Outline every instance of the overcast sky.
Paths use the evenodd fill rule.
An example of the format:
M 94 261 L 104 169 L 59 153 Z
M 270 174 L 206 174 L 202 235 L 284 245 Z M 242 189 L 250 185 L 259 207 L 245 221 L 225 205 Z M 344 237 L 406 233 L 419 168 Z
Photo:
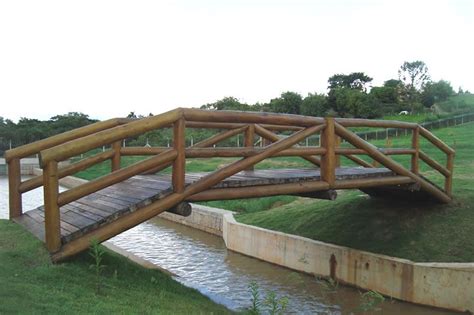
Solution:
M 314 1 L 119 1 L 12 1 L 0 0 L 0 116 L 16 120 L 20 117 L 45 119 L 72 111 L 82 112 L 99 119 L 125 116 L 131 111 L 142 114 L 159 113 L 178 107 L 196 107 L 231 95 L 247 103 L 266 102 L 286 91 L 294 91 L 302 94 L 326 92 L 328 77 L 336 73 L 364 72 L 375 79 L 372 85 L 380 85 L 386 80 L 397 77 L 397 70 L 404 61 L 424 60 L 433 80 L 445 79 L 451 82 L 456 91 L 459 86 L 474 92 L 474 0 L 429 1 L 402 0 Z

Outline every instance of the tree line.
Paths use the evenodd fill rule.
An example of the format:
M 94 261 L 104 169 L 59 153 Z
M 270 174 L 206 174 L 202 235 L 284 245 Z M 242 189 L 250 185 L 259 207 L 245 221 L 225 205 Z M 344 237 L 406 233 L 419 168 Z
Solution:
M 373 78 L 362 72 L 355 72 L 348 74 L 334 74 L 328 80 L 328 90 L 327 94 L 317 93 L 310 93 L 305 97 L 295 92 L 288 91 L 266 103 L 247 104 L 240 102 L 236 97 L 226 97 L 215 102 L 202 105 L 201 108 L 215 110 L 231 110 L 271 112 L 297 114 L 312 116 L 325 116 L 367 118 L 377 118 L 383 115 L 402 111 L 417 112 L 425 111 L 436 103 L 447 100 L 452 95 L 456 94 L 448 81 L 442 80 L 434 82 L 430 78 L 427 65 L 423 61 L 403 62 L 398 71 L 398 78 L 386 80 L 382 86 L 371 86 Z M 57 115 L 45 121 L 28 118 L 22 118 L 16 123 L 0 116 L 0 154 L 3 155 L 4 151 L 10 148 L 33 142 L 53 135 L 84 126 L 97 121 L 82 113 L 73 112 L 63 115 Z M 164 146 L 169 145 L 172 138 L 172 130 L 165 129 L 150 132 L 135 138 L 126 139 L 126 143 L 130 145 L 142 145 L 146 144 Z M 193 130 L 192 134 L 188 132 L 187 137 L 188 144 L 210 137 L 214 131 L 210 130 Z M 234 145 L 240 140 L 235 137 L 227 140 L 228 144 Z M 138 118 L 143 117 L 131 111 L 128 118 Z M 459 89 L 458 94 L 470 92 Z
M 382 86 L 371 87 L 372 78 L 363 72 L 355 72 L 348 74 L 334 74 L 328 80 L 328 94 L 310 93 L 305 97 L 298 93 L 289 91 L 283 93 L 278 97 L 271 100 L 267 103 L 246 104 L 240 102 L 236 97 L 226 97 L 218 101 L 200 106 L 204 109 L 259 111 L 298 114 L 313 116 L 325 116 L 367 118 L 377 118 L 383 115 L 405 111 L 413 113 L 425 111 L 437 102 L 444 101 L 456 93 L 450 83 L 444 80 L 431 81 L 427 66 L 423 61 L 403 62 L 398 71 L 398 78 L 386 80 Z M 469 93 L 460 89 L 458 93 Z
M 16 124 L 11 120 L 0 116 L 0 155 L 3 155 L 5 150 L 7 150 L 11 147 L 15 147 L 49 137 L 60 133 L 87 125 L 97 121 L 82 113 L 75 112 L 71 112 L 64 115 L 57 115 L 50 118 L 49 120 L 43 121 L 37 119 L 25 118 L 21 118 Z

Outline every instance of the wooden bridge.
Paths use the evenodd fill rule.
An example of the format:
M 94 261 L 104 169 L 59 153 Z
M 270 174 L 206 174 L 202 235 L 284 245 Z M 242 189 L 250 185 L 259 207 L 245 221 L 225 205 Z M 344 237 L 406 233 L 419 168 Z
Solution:
M 198 201 L 251 198 L 275 195 L 296 195 L 315 198 L 335 199 L 337 189 L 359 189 L 373 195 L 386 196 L 400 194 L 446 203 L 451 201 L 454 150 L 421 126 L 406 122 L 337 118 L 323 118 L 281 114 L 225 111 L 210 111 L 180 108 L 166 113 L 137 120 L 115 119 L 100 122 L 7 151 L 5 155 L 9 171 L 10 217 L 44 241 L 55 262 L 87 249 L 93 239 L 104 241 L 165 211 L 170 211 L 183 215 L 189 214 L 189 201 Z M 405 128 L 412 136 L 411 147 L 380 149 L 365 141 L 351 131 L 351 127 L 392 128 Z M 63 177 L 74 174 L 106 160 L 111 160 L 111 173 L 60 193 L 58 181 Z M 173 128 L 173 147 L 122 147 L 122 140 L 161 128 Z M 302 169 L 253 170 L 256 164 L 266 159 L 279 156 L 297 156 L 311 162 L 314 167 Z M 186 159 L 210 157 L 241 157 L 210 173 L 186 173 Z M 20 159 L 39 153 L 43 175 L 22 181 L 19 173 Z M 22 194 L 40 186 L 44 186 L 44 206 L 22 213 Z M 210 138 L 190 146 L 185 145 L 186 128 L 218 129 Z M 420 138 L 424 138 L 447 155 L 445 167 L 420 149 Z M 445 177 L 444 188 L 438 187 L 420 174 L 420 160 Z M 244 147 L 215 147 L 219 142 L 244 133 Z M 121 156 L 152 156 L 121 169 Z M 297 144 L 318 133 L 321 140 L 319 146 L 302 147 Z M 98 152 L 65 167 L 58 167 L 58 163 L 79 155 L 92 152 Z M 391 155 L 408 155 L 412 161 L 407 168 L 393 159 Z M 340 167 L 341 155 L 353 162 L 354 167 Z M 356 155 L 366 155 L 383 166 L 377 167 Z M 267 145 L 254 147 L 256 137 L 267 139 Z M 171 167 L 171 175 L 159 172 Z M 107 146 L 107 150 L 92 150 Z M 278 136 L 283 131 L 287 136 Z

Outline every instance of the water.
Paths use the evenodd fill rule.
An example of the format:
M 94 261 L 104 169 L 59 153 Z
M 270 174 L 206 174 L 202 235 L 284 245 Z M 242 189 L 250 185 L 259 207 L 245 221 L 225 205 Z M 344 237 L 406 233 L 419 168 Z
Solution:
M 227 250 L 221 238 L 159 218 L 155 218 L 111 239 L 112 243 L 162 267 L 175 274 L 175 279 L 184 284 L 197 289 L 215 301 L 235 310 L 250 307 L 251 296 L 248 287 L 251 281 L 255 281 L 263 292 L 274 291 L 278 297 L 286 296 L 289 300 L 288 310 L 300 314 L 349 314 L 355 311 L 360 304 L 360 292 L 354 288 L 339 286 L 335 290 L 315 277 L 297 272 L 236 253 Z M 419 315 L 456 314 L 453 313 L 387 299 L 380 307 L 382 311 L 377 314 L 415 314 Z M 8 218 L 8 186 L 5 178 L 0 178 L 0 218 Z M 31 209 L 42 204 L 42 188 L 23 195 L 24 209 Z

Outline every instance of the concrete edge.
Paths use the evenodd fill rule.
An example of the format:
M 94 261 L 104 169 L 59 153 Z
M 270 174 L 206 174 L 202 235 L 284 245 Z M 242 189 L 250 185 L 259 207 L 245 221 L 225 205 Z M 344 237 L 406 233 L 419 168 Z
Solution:
M 408 260 L 354 249 L 253 226 L 237 222 L 231 213 L 223 215 L 223 239 L 228 249 L 253 257 L 298 271 L 334 279 L 345 284 L 368 290 L 373 290 L 385 295 L 404 301 L 419 304 L 464 312 L 474 311 L 474 263 L 419 263 Z

